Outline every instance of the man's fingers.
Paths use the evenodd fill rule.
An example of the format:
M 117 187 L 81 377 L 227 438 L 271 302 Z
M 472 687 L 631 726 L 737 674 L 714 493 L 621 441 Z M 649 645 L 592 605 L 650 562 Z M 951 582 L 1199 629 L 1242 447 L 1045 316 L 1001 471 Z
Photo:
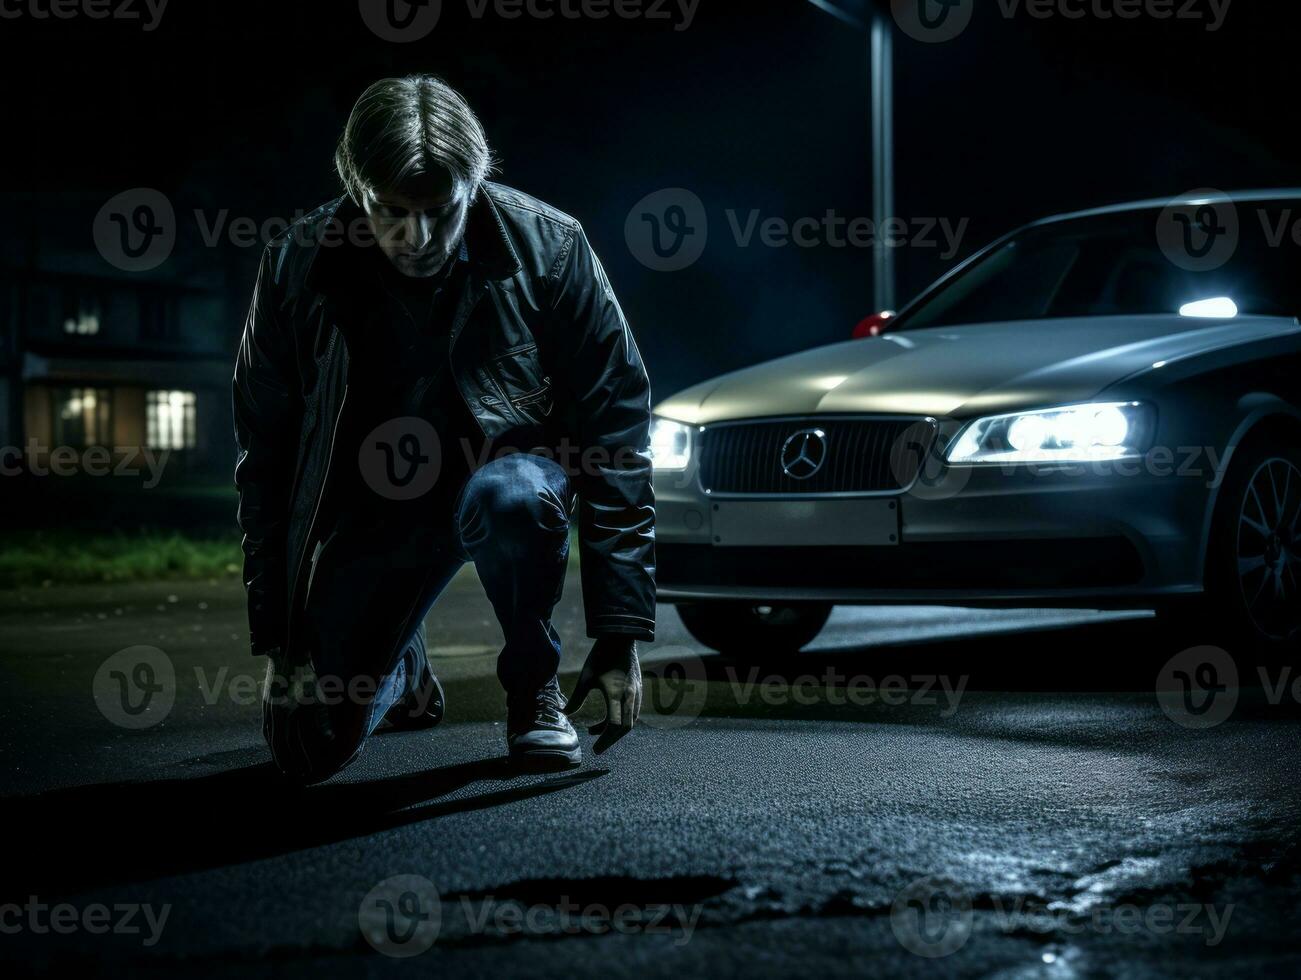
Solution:
M 569 715 L 579 710 L 588 695 L 594 687 L 594 678 L 590 670 L 584 667 L 579 677 L 578 681 L 563 710 L 565 714 Z
M 607 721 L 610 726 L 615 728 L 624 727 L 624 714 L 621 693 L 614 685 L 603 685 L 603 691 L 607 705 Z
M 636 714 L 636 692 L 631 686 L 611 685 L 615 689 L 606 688 L 604 692 L 607 700 L 607 720 L 593 749 L 595 754 L 601 754 L 632 730 Z
M 625 728 L 630 729 L 634 727 L 636 719 L 636 712 L 635 708 L 636 694 L 635 688 L 629 686 L 625 688 L 622 697 L 622 716 Z

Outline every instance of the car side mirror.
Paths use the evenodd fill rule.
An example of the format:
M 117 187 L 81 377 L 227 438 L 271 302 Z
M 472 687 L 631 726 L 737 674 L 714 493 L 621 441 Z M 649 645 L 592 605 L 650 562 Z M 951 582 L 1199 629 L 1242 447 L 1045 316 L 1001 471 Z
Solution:
M 860 339 L 878 337 L 886 331 L 889 321 L 896 315 L 895 311 L 883 311 L 867 317 L 856 326 L 852 333 L 852 339 Z

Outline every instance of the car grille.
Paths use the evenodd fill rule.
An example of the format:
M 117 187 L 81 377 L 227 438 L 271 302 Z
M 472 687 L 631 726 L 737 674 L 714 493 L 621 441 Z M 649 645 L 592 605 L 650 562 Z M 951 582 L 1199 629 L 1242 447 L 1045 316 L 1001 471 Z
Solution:
M 814 417 L 711 425 L 700 434 L 700 473 L 703 486 L 711 492 L 735 494 L 791 494 L 864 493 L 901 491 L 911 485 L 934 439 L 936 427 L 931 419 L 831 418 Z M 824 449 L 820 467 L 807 478 L 796 478 L 783 470 L 782 449 L 791 437 L 808 430 L 820 430 Z

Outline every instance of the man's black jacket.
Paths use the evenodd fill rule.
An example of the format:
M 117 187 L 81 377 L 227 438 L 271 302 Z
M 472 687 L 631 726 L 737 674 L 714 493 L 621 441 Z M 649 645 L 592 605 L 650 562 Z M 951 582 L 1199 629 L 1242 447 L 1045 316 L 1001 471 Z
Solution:
M 577 498 L 580 565 L 588 636 L 623 634 L 652 641 L 655 615 L 654 508 L 649 452 L 650 384 L 634 339 L 605 274 L 578 221 L 519 191 L 485 182 L 470 209 L 465 235 L 471 266 L 466 288 L 457 302 L 449 336 L 451 377 L 488 441 L 507 436 L 509 445 L 566 447 L 573 455 L 557 460 L 568 469 Z M 265 249 L 239 352 L 233 387 L 238 456 L 235 470 L 253 652 L 291 647 L 307 562 L 323 531 L 316 525 L 332 468 L 357 462 L 330 457 L 347 387 L 346 325 L 365 318 L 364 300 L 355 288 L 360 209 L 343 197 L 307 215 Z

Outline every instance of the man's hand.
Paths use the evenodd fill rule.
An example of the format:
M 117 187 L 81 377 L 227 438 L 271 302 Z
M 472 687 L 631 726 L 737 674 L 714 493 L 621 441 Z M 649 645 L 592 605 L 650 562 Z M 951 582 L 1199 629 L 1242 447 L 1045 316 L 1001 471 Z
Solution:
M 606 704 L 606 720 L 590 729 L 589 734 L 600 735 L 592 750 L 597 754 L 602 753 L 631 730 L 639 716 L 642 702 L 642 681 L 635 640 L 616 637 L 602 637 L 597 639 L 580 674 L 577 684 L 565 707 L 565 713 L 571 715 L 577 711 L 594 688 L 598 688 L 604 696 Z

